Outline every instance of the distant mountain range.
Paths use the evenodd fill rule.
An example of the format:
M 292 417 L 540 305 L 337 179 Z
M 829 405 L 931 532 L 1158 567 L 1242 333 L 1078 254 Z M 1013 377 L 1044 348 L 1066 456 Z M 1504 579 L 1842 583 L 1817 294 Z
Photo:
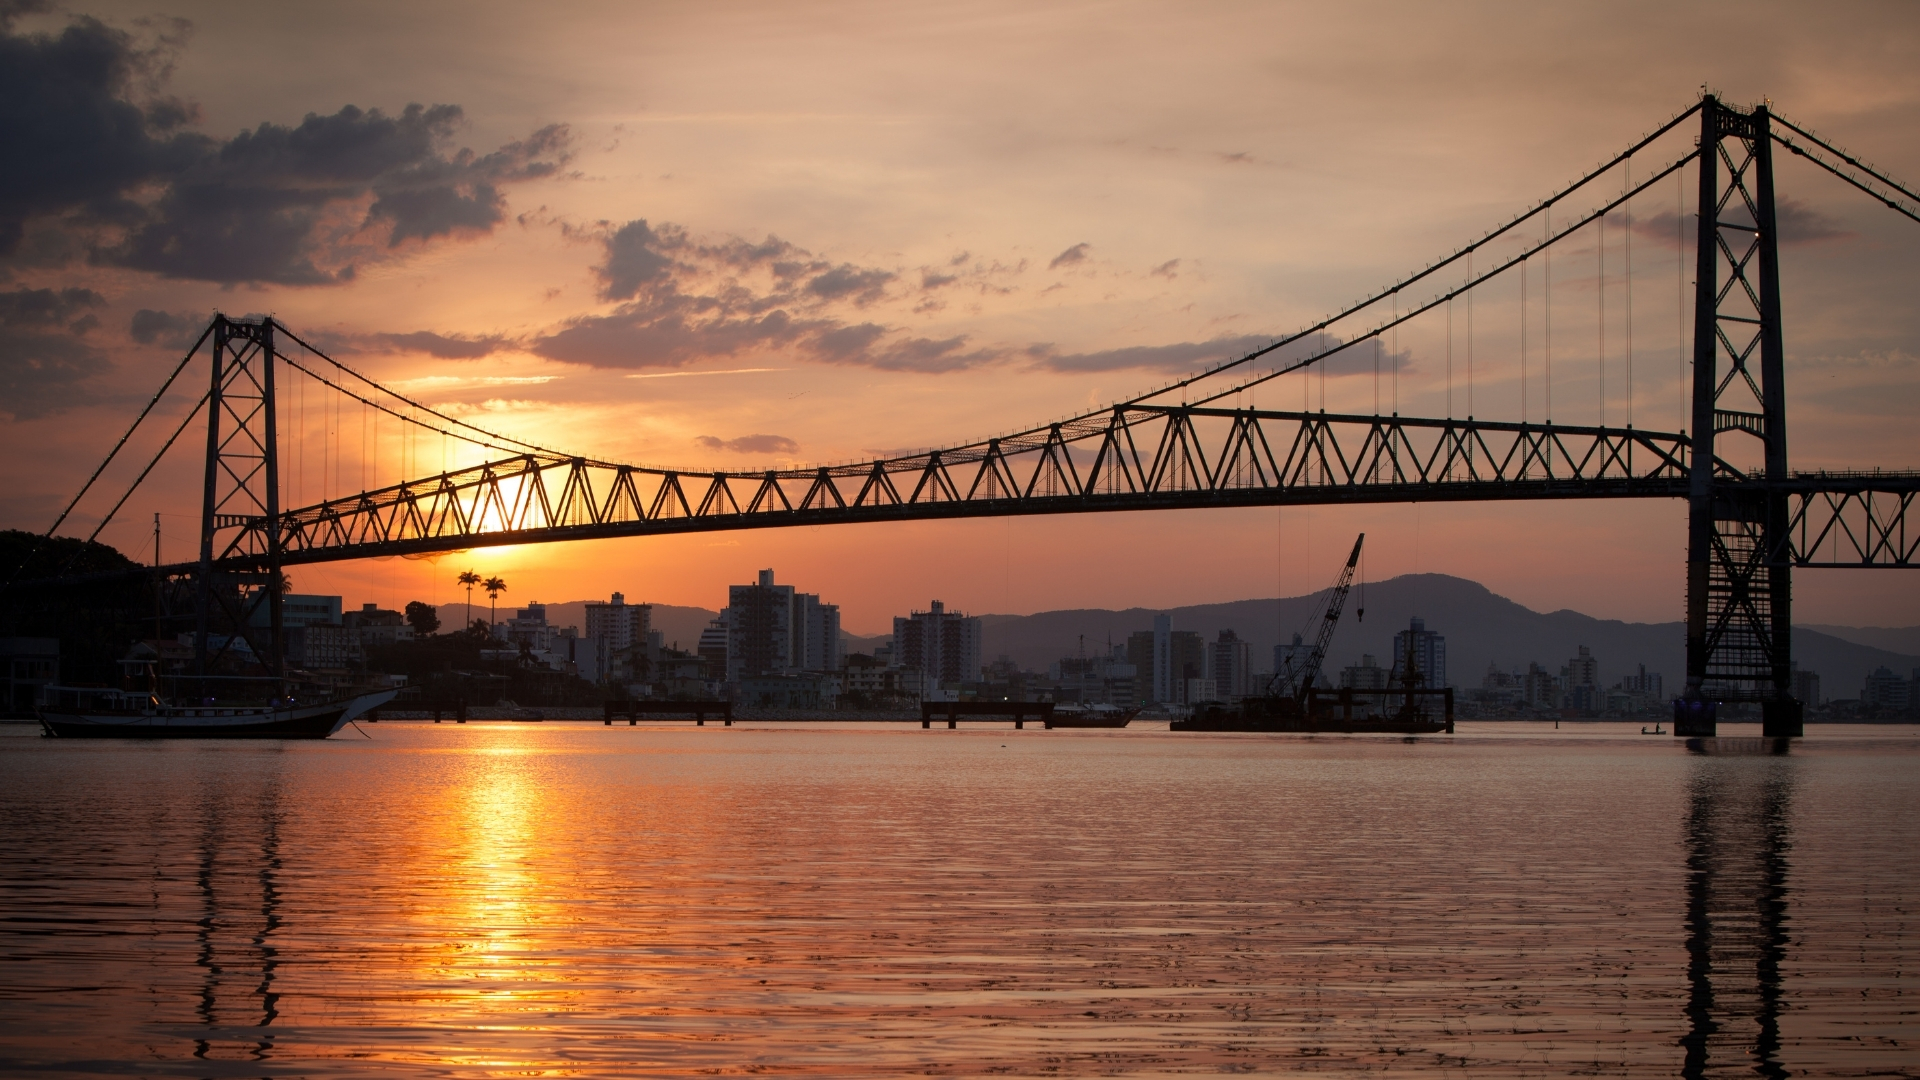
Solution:
M 1447 640 L 1449 680 L 1459 686 L 1477 685 L 1490 664 L 1523 672 L 1530 661 L 1556 673 L 1585 644 L 1599 661 L 1603 684 L 1611 685 L 1641 664 L 1662 674 L 1670 691 L 1678 689 L 1684 677 L 1684 627 L 1681 621 L 1652 624 L 1597 619 L 1568 609 L 1542 614 L 1492 592 L 1477 582 L 1441 574 L 1418 574 L 1371 583 L 1352 592 L 1328 660 L 1333 670 L 1357 662 L 1364 652 L 1388 664 L 1393 635 L 1417 615 Z M 1210 641 L 1226 628 L 1252 643 L 1255 669 L 1269 668 L 1274 644 L 1305 632 L 1320 598 L 1316 595 L 1154 609 L 1077 609 L 1021 615 L 982 615 L 984 655 L 990 660 L 1005 654 L 1025 669 L 1038 670 L 1080 651 L 1082 638 L 1089 656 L 1151 626 L 1155 614 L 1169 614 L 1174 629 L 1197 631 Z M 1823 697 L 1855 698 L 1868 671 L 1883 665 L 1904 676 L 1920 666 L 1920 627 L 1870 628 L 1818 625 L 1795 627 L 1794 652 L 1801 667 L 1821 674 Z M 669 642 L 690 650 L 716 612 L 703 608 L 655 604 L 652 623 Z M 584 625 L 584 601 L 548 604 L 548 620 L 555 625 Z M 869 651 L 887 638 L 846 635 L 848 651 Z M 459 604 L 443 606 L 443 620 L 458 616 Z

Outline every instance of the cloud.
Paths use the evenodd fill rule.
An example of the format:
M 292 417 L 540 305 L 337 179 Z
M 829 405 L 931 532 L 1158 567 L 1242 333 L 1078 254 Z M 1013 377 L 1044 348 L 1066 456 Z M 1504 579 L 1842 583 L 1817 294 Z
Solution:
M 1775 206 L 1776 224 L 1780 242 L 1790 244 L 1849 238 L 1854 235 L 1833 218 L 1796 199 L 1777 196 Z
M 547 359 L 604 368 L 678 367 L 704 359 L 729 357 L 752 351 L 781 350 L 803 359 L 897 370 L 948 371 L 983 363 L 1001 355 L 990 350 L 968 349 L 966 337 L 939 339 L 905 336 L 897 329 L 870 320 L 848 321 L 845 310 L 863 308 L 879 300 L 899 277 L 893 270 L 826 261 L 773 235 L 757 243 L 734 238 L 715 243 L 696 243 L 680 226 L 636 220 L 602 227 L 603 261 L 593 268 L 603 299 L 622 301 L 611 313 L 577 317 L 526 343 L 528 350 Z
M 1784 244 L 1811 243 L 1849 238 L 1855 235 L 1836 219 L 1796 199 L 1785 196 L 1776 196 L 1775 211 L 1779 240 Z M 1633 232 L 1670 248 L 1677 243 L 1693 243 L 1697 228 L 1697 218 L 1690 213 L 1682 222 L 1672 210 L 1635 217 Z M 1729 208 L 1721 220 L 1737 225 L 1748 225 L 1753 220 L 1740 205 Z M 1624 223 L 1624 213 L 1616 212 L 1609 215 L 1609 224 Z
M 757 454 L 797 454 L 801 446 L 794 440 L 784 436 L 768 434 L 755 434 L 727 440 L 723 440 L 713 436 L 701 436 L 694 439 L 695 444 L 709 450 Z
M 856 268 L 848 264 L 843 264 L 811 279 L 806 286 L 809 292 L 827 299 L 849 299 L 862 306 L 879 298 L 884 286 L 896 277 L 893 273 L 881 270 Z
M 1143 370 L 1174 374 L 1191 372 L 1231 360 L 1271 345 L 1275 338 L 1263 335 L 1222 336 L 1208 341 L 1125 347 L 1084 353 L 1059 354 L 1051 345 L 1034 346 L 1027 353 L 1041 367 L 1060 372 L 1098 372 L 1122 370 Z M 1317 334 L 1291 343 L 1261 359 L 1259 370 L 1268 370 L 1277 363 L 1295 363 L 1340 344 L 1338 339 L 1326 334 Z M 1372 354 L 1364 343 L 1324 361 L 1333 375 L 1353 374 L 1362 368 L 1371 372 Z
M 1171 279 L 1177 277 L 1177 269 L 1182 261 L 1176 258 L 1156 266 L 1150 270 L 1150 276 L 1159 276 Z
M 0 292 L 0 401 L 0 409 L 16 421 L 61 411 L 75 403 L 78 395 L 76 384 L 111 367 L 105 356 L 85 339 L 100 324 L 92 310 L 105 305 L 102 296 L 83 288 L 33 289 L 22 286 L 9 293 Z
M 478 403 L 460 402 L 445 402 L 432 405 L 435 410 L 451 416 L 464 416 L 492 414 L 538 412 L 553 408 L 553 402 L 529 399 L 513 399 L 491 398 Z
M 223 142 L 188 129 L 197 116 L 192 105 L 157 94 L 187 33 L 182 22 L 150 44 L 82 16 L 57 35 L 13 33 L 9 19 L 0 19 L 0 144 L 9 147 L 9 167 L 0 174 L 0 258 L 16 252 L 30 222 L 49 221 L 78 240 L 94 261 L 172 277 L 223 283 L 322 284 L 351 279 L 358 263 L 382 258 L 405 244 L 489 231 L 504 219 L 503 184 L 556 174 L 567 159 L 569 134 L 557 124 L 484 155 L 450 146 L 464 115 L 457 105 L 408 105 L 398 116 L 348 105 L 330 115 L 310 114 L 296 126 L 262 123 Z
M 131 316 L 129 334 L 138 344 L 158 344 L 167 348 L 184 349 L 191 347 L 199 337 L 210 320 L 207 315 L 199 313 L 177 313 L 141 308 Z
M 408 379 L 384 381 L 384 385 L 397 389 L 447 391 L 475 388 L 546 384 L 562 377 L 555 375 L 538 375 L 534 376 L 424 376 Z
M 677 231 L 667 239 L 654 232 L 644 219 L 637 219 L 622 226 L 605 239 L 607 259 L 594 273 L 602 280 L 601 298 L 605 300 L 630 300 L 646 285 L 671 273 L 675 262 L 663 249 L 684 246 Z
M 636 373 L 629 374 L 623 377 L 631 379 L 649 379 L 718 376 L 786 371 L 791 369 L 781 367 L 753 367 L 732 369 L 708 369 L 704 370 Z
M 1083 242 L 1074 245 L 1063 251 L 1050 262 L 1049 269 L 1056 269 L 1077 264 L 1086 261 L 1091 244 Z
M 357 339 L 360 343 L 383 349 L 383 351 L 423 353 L 441 359 L 478 359 L 514 346 L 510 339 L 496 335 L 477 336 L 445 335 L 428 331 L 417 331 L 406 333 L 379 333 Z
M 1190 371 L 1242 355 L 1272 343 L 1272 337 L 1250 335 L 1218 338 L 1207 342 L 1125 347 L 1086 353 L 1059 354 L 1049 351 L 1043 354 L 1043 365 L 1055 371 L 1086 372 L 1139 369 L 1169 372 Z

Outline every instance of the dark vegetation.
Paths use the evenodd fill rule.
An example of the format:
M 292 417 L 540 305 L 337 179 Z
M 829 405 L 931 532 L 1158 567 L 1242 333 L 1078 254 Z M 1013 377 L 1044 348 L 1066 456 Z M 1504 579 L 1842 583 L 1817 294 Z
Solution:
M 530 656 L 509 657 L 510 647 L 488 639 L 484 622 L 477 621 L 471 628 L 431 637 L 376 646 L 368 651 L 368 669 L 406 677 L 409 687 L 395 707 L 405 708 L 405 700 L 440 702 L 464 701 L 471 705 L 491 705 L 502 698 L 524 706 L 595 706 L 607 696 L 603 688 L 577 677 L 532 665 Z
M 77 684 L 118 685 L 120 673 L 117 663 L 134 640 L 154 637 L 155 585 L 151 573 L 108 545 L 71 538 L 46 538 L 20 530 L 0 530 L 0 636 L 55 638 L 60 640 L 60 680 Z

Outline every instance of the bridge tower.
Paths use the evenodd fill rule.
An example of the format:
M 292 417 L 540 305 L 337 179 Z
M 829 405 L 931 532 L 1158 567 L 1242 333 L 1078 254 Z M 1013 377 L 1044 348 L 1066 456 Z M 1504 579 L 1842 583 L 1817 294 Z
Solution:
M 1791 560 L 1782 335 L 1777 226 L 1768 110 L 1764 105 L 1744 114 L 1707 95 L 1702 103 L 1698 156 L 1698 214 L 1687 567 L 1687 700 L 1758 701 L 1762 707 L 1765 735 L 1801 735 L 1801 705 L 1791 694 Z M 1728 476 L 1715 442 L 1722 436 L 1759 443 L 1724 447 L 1737 459 L 1759 460 L 1746 477 Z M 1684 709 L 1675 722 L 1675 735 L 1714 735 L 1712 714 L 1688 715 Z
M 270 676 L 279 679 L 283 668 L 281 544 L 278 439 L 274 377 L 274 321 L 267 316 L 254 323 L 216 314 L 213 325 L 204 488 L 196 587 L 196 672 L 205 679 L 220 656 L 230 651 L 235 637 L 244 640 Z M 216 569 L 215 564 L 236 556 L 247 556 L 255 569 L 239 572 Z M 227 640 L 218 650 L 210 649 L 211 622 L 217 611 Z M 267 606 L 266 632 L 251 623 L 262 603 Z

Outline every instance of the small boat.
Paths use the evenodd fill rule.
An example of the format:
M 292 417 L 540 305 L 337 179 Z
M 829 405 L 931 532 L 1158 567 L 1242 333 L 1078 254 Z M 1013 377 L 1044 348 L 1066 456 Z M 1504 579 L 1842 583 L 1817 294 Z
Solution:
M 1046 728 L 1099 728 L 1110 729 L 1125 728 L 1138 713 L 1140 709 L 1123 709 L 1118 706 L 1096 704 L 1092 705 L 1057 705 L 1045 721 Z
M 70 738 L 203 739 L 209 738 L 326 739 L 356 718 L 391 700 L 399 691 L 390 689 L 305 704 L 289 698 L 259 705 L 169 704 L 153 693 L 96 688 L 48 687 L 38 713 L 45 736 Z
M 1646 735 L 1663 735 L 1668 734 L 1661 727 L 1659 722 L 1657 721 L 1653 729 L 1649 730 L 1644 725 L 1641 729 L 1641 734 Z

